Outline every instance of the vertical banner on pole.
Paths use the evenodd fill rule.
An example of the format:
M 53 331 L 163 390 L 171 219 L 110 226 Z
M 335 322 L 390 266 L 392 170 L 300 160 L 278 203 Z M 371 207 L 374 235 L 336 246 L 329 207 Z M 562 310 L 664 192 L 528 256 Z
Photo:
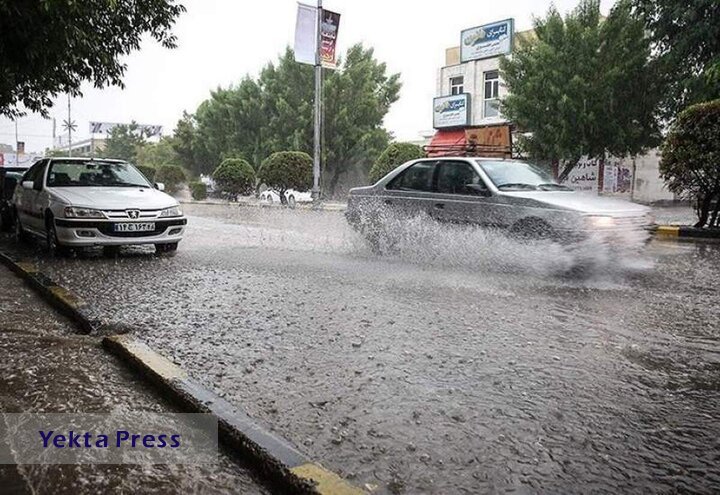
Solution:
M 298 3 L 294 48 L 295 61 L 301 63 L 312 65 L 316 65 L 317 30 L 316 32 L 317 11 L 316 7 L 300 3 Z
M 337 69 L 336 56 L 336 47 L 340 18 L 340 14 L 323 9 L 323 15 L 320 34 L 321 40 L 320 52 L 322 65 L 324 68 Z

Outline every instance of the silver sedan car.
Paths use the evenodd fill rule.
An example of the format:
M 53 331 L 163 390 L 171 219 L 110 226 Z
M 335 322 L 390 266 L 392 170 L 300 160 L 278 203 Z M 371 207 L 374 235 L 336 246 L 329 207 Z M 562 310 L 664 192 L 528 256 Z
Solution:
M 346 216 L 350 224 L 365 235 L 372 244 L 377 245 L 379 237 L 389 234 L 390 221 L 409 216 L 425 215 L 441 222 L 468 224 L 503 229 L 518 237 L 572 243 L 589 239 L 597 239 L 615 246 L 638 248 L 643 246 L 649 238 L 653 221 L 648 207 L 622 200 L 583 194 L 555 182 L 542 167 L 521 161 L 486 158 L 430 158 L 411 161 L 398 167 L 372 186 L 355 188 L 350 191 Z

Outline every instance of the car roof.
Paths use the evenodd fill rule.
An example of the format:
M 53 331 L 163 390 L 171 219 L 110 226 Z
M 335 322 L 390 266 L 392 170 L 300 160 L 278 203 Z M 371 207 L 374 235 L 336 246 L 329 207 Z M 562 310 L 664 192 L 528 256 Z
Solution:
M 126 163 L 124 160 L 107 158 L 83 157 L 47 157 L 46 159 L 52 160 L 73 161 L 83 162 L 90 161 L 115 162 L 120 163 Z

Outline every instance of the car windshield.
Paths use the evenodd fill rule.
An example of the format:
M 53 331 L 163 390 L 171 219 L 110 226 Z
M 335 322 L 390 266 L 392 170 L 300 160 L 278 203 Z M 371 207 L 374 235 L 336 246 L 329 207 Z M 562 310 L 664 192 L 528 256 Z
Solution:
M 146 188 L 151 187 L 147 180 L 135 167 L 128 163 L 103 161 L 97 160 L 75 161 L 52 161 L 50 167 L 47 182 L 47 187 L 141 187 Z
M 569 187 L 556 183 L 549 172 L 542 167 L 537 165 L 523 162 L 511 161 L 494 161 L 478 160 L 478 163 L 499 190 L 571 190 Z

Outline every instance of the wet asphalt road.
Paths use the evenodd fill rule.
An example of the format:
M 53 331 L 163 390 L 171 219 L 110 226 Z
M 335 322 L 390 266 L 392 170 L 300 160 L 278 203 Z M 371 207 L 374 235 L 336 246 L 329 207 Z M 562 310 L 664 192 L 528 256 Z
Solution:
M 420 222 L 402 224 L 403 237 L 395 253 L 376 257 L 337 213 L 197 205 L 185 209 L 191 216 L 188 234 L 175 257 L 154 257 L 148 249 L 125 250 L 118 259 L 105 259 L 97 252 L 60 260 L 39 256 L 45 272 L 113 317 L 135 326 L 140 337 L 331 469 L 381 493 L 586 492 L 718 492 L 720 484 L 720 248 L 710 245 L 653 243 L 642 256 L 620 258 L 594 250 L 595 270 L 580 280 L 562 275 L 573 261 L 559 246 L 522 244 L 483 231 L 448 229 Z

